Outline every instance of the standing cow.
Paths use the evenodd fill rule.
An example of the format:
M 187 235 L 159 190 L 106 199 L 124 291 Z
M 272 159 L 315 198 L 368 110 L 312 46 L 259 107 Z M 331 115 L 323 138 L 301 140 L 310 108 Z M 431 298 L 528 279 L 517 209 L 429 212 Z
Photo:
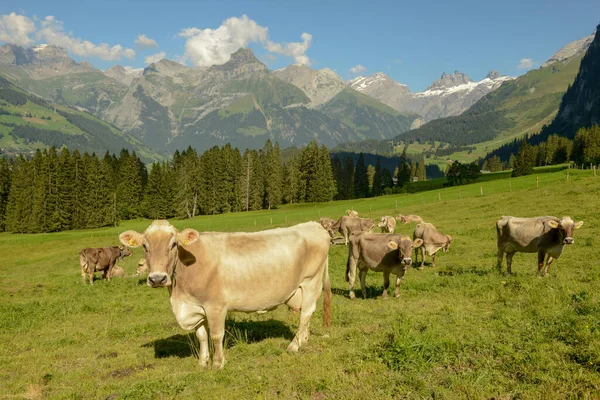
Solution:
M 166 220 L 156 220 L 142 233 L 127 231 L 120 235 L 121 242 L 132 247 L 143 245 L 149 272 L 147 283 L 150 287 L 168 287 L 172 309 L 178 323 L 185 330 L 195 330 L 200 344 L 199 359 L 201 367 L 207 367 L 209 359 L 208 334 L 214 344 L 213 368 L 222 368 L 224 364 L 223 343 L 227 311 L 256 312 L 266 312 L 284 303 L 293 310 L 300 311 L 300 321 L 297 333 L 288 347 L 288 351 L 295 352 L 308 340 L 310 319 L 316 308 L 316 304 L 324 285 L 323 326 L 330 326 L 331 295 L 328 265 L 329 235 L 317 222 L 308 222 L 289 227 L 250 233 L 198 232 L 192 229 L 186 229 L 180 232 Z
M 512 258 L 516 252 L 531 253 L 538 253 L 538 275 L 549 277 L 549 268 L 553 260 L 559 258 L 565 245 L 574 244 L 574 230 L 579 228 L 583 225 L 583 221 L 575 222 L 569 217 L 558 218 L 550 216 L 527 218 L 520 218 L 509 216 L 504 216 L 496 222 L 498 254 L 498 269 L 501 270 L 504 253 L 506 253 L 507 271 L 511 275 Z M 547 255 L 545 269 L 543 268 L 546 255 Z
M 419 269 L 423 270 L 425 258 L 425 254 L 431 256 L 432 260 L 432 266 L 435 267 L 435 256 L 438 250 L 442 249 L 446 253 L 454 239 L 449 235 L 442 234 L 430 223 L 420 223 L 415 228 L 413 235 L 413 239 L 423 239 L 423 245 L 420 250 L 422 259 Z M 418 249 L 415 249 L 415 262 L 418 263 Z
M 332 239 L 334 234 L 337 230 L 344 238 L 346 246 L 348 243 L 348 237 L 350 233 L 355 232 L 372 232 L 375 225 L 375 221 L 370 218 L 362 218 L 346 216 L 342 216 L 336 223 L 332 225 L 329 232 Z
M 95 271 L 102 271 L 102 278 L 110 281 L 112 270 L 117 261 L 132 255 L 132 254 L 128 248 L 124 246 L 111 246 L 113 247 L 93 248 L 88 248 L 84 249 L 79 252 L 82 281 L 85 285 L 86 274 L 91 285 L 93 285 L 94 275 Z
M 396 221 L 394 217 L 390 216 L 382 216 L 378 225 L 378 227 L 380 227 L 383 233 L 394 233 L 396 225 Z
M 355 298 L 354 287 L 357 265 L 360 273 L 360 281 L 363 298 L 366 298 L 366 276 L 369 269 L 378 272 L 383 272 L 384 283 L 383 298 L 387 298 L 391 272 L 397 276 L 395 292 L 395 297 L 399 297 L 401 283 L 406 271 L 412 264 L 411 256 L 413 248 L 418 248 L 424 242 L 420 239 L 412 240 L 407 236 L 398 234 L 358 233 L 351 233 L 346 273 L 346 279 L 349 283 L 350 295 L 351 300 Z

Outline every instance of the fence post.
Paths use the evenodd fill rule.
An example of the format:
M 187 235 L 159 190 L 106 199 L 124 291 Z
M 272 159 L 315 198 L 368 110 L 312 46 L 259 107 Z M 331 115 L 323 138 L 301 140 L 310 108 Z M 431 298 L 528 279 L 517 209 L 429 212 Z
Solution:
M 481 185 L 480 188 L 480 194 L 483 195 L 483 189 Z
M 593 169 L 594 177 L 596 177 L 596 169 L 597 169 L 595 165 L 594 165 Z
M 395 207 L 397 210 L 398 207 L 398 203 L 396 199 L 395 201 Z
M 461 191 L 460 187 L 458 191 L 459 199 L 461 199 Z
M 570 180 L 569 179 L 569 171 L 567 171 L 566 176 L 566 181 Z
M 442 193 L 438 192 L 438 196 L 440 203 L 441 201 L 441 194 Z
M 272 217 L 270 217 L 270 224 L 272 225 L 273 224 Z
M 536 176 L 536 189 L 539 188 L 539 178 L 540 177 Z
M 424 200 L 422 195 L 421 198 L 421 203 L 424 204 Z
M 509 179 L 509 192 L 513 191 L 512 190 L 511 182 Z

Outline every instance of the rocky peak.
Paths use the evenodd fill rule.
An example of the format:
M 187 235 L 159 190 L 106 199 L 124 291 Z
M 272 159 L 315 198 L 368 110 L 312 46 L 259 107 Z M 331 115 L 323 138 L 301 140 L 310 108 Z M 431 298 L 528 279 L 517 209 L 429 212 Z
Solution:
M 36 54 L 37 61 L 56 62 L 63 61 L 67 60 L 72 61 L 69 57 L 65 49 L 57 46 L 51 45 L 40 45 L 32 49 Z
M 173 76 L 187 68 L 185 66 L 174 61 L 169 60 L 165 59 L 162 59 L 158 61 L 147 66 L 143 71 L 143 75 L 147 75 L 151 73 L 158 73 L 169 76 Z
M 442 89 L 449 88 L 468 83 L 473 82 L 467 75 L 458 71 L 453 72 L 455 73 L 450 74 L 442 73 L 441 78 L 433 82 L 426 90 Z
M 545 67 L 555 62 L 564 60 L 572 57 L 578 55 L 585 53 L 588 49 L 594 38 L 594 34 L 586 37 L 569 43 L 563 47 L 557 52 L 550 57 L 546 62 L 542 64 L 542 67 Z
M 500 77 L 501 75 L 499 71 L 495 70 L 491 70 L 486 76 L 486 78 L 488 78 L 492 80 L 494 80 Z
M 30 63 L 35 56 L 30 49 L 26 49 L 22 47 L 15 45 L 7 43 L 7 44 L 0 46 L 0 65 L 21 65 L 25 64 Z
M 212 69 L 224 72 L 226 79 L 242 76 L 240 75 L 250 74 L 258 72 L 263 73 L 267 72 L 267 67 L 256 58 L 253 52 L 250 48 L 241 48 L 233 53 L 228 61 L 221 65 L 212 65 Z

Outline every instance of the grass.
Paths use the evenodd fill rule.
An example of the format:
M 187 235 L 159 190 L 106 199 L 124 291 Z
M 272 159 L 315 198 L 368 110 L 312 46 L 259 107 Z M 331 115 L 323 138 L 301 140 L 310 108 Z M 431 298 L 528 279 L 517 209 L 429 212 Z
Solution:
M 172 220 L 178 228 L 193 227 L 199 230 L 257 230 L 286 225 L 323 216 L 338 216 L 351 207 L 364 216 L 376 217 L 397 212 L 419 214 L 456 239 L 449 251 L 438 256 L 436 267 L 408 271 L 398 299 L 381 300 L 382 274 L 370 272 L 367 278 L 367 299 L 348 300 L 344 276 L 347 248 L 333 245 L 330 251 L 330 274 L 334 291 L 331 329 L 321 328 L 322 299 L 313 318 L 309 343 L 296 355 L 284 351 L 298 326 L 298 317 L 283 307 L 263 315 L 230 314 L 227 322 L 226 363 L 224 371 L 200 370 L 194 355 L 197 348 L 193 335 L 179 328 L 172 313 L 166 291 L 147 288 L 142 278 L 126 278 L 97 282 L 93 288 L 80 283 L 77 253 L 83 247 L 117 244 L 117 234 L 128 229 L 142 230 L 150 224 L 147 220 L 128 221 L 116 228 L 31 235 L 0 234 L 0 379 L 4 398 L 116 398 L 123 399 L 152 398 L 319 398 L 463 398 L 528 399 L 551 398 L 597 398 L 600 388 L 600 280 L 598 236 L 600 177 L 594 178 L 589 171 L 570 170 L 568 182 L 563 171 L 539 174 L 540 187 L 535 189 L 535 175 L 511 179 L 512 193 L 503 179 L 462 186 L 460 199 L 457 187 L 416 194 L 320 204 L 289 205 L 277 210 L 198 217 L 192 220 Z M 494 221 L 502 215 L 530 216 L 547 215 L 568 215 L 585 223 L 575 236 L 575 241 L 552 266 L 550 278 L 536 278 L 536 255 L 516 254 L 511 277 L 496 272 Z M 136 248 L 134 256 L 119 264 L 131 275 L 142 253 Z M 399 225 L 399 231 L 410 235 L 413 225 Z

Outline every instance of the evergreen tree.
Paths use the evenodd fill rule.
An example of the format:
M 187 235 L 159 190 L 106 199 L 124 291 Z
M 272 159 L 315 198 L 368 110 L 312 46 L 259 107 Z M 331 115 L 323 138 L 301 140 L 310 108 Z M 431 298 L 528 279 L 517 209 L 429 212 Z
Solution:
M 352 156 L 348 155 L 343 158 L 342 168 L 341 185 L 340 184 L 341 194 L 340 199 L 351 199 L 355 197 L 354 184 L 355 171 L 354 160 Z
M 281 154 L 278 143 L 276 143 L 274 147 L 268 139 L 263 149 L 264 157 L 264 171 L 265 203 L 265 207 L 270 209 L 281 204 L 283 182 Z
M 262 210 L 264 194 L 264 176 L 263 165 L 261 161 L 262 155 L 262 150 L 261 152 L 254 150 L 252 152 L 251 159 L 255 161 L 250 174 L 249 199 L 249 203 L 248 205 L 250 210 Z
M 155 219 L 164 219 L 169 218 L 175 215 L 174 199 L 175 195 L 174 178 L 174 169 L 166 162 L 154 162 L 150 171 L 143 203 L 145 213 L 148 218 Z
M 299 191 L 300 181 L 299 162 L 299 158 L 297 152 L 294 152 L 289 159 L 287 163 L 284 164 L 283 171 L 283 201 L 290 204 L 299 202 Z
M 363 153 L 360 153 L 357 161 L 356 166 L 354 173 L 354 192 L 355 198 L 363 198 L 368 196 L 369 190 L 369 183 L 367 173 L 367 168 L 364 163 L 364 158 Z
M 226 144 L 221 150 L 221 155 L 220 159 L 222 175 L 221 176 L 221 192 L 220 196 L 222 205 L 220 209 L 221 213 L 228 212 L 237 211 L 241 210 L 242 201 L 241 196 L 240 177 L 242 166 L 242 159 L 239 150 L 236 148 L 232 148 L 230 144 Z
M 494 155 L 496 156 L 492 156 L 488 161 L 487 159 L 487 167 L 490 172 L 493 172 L 502 171 L 502 163 L 499 157 L 500 156 Z
M 46 202 L 48 193 L 48 181 L 51 177 L 49 173 L 49 167 L 47 163 L 47 154 L 45 148 L 43 153 L 38 149 L 35 153 L 31 161 L 33 177 L 33 196 L 31 200 L 31 218 L 29 218 L 29 224 L 27 232 L 48 232 L 47 227 L 47 223 L 48 211 Z
M 526 138 L 524 138 L 521 143 L 521 147 L 514 161 L 514 165 L 512 175 L 514 177 L 532 174 L 536 159 L 535 149 L 529 144 Z
M 0 160 L 0 231 L 6 231 L 6 211 L 8 200 L 11 184 L 11 166 L 8 160 L 3 157 Z
M 221 185 L 223 178 L 221 156 L 221 152 L 217 145 L 212 148 L 207 150 L 202 154 L 200 163 L 201 167 L 201 183 L 199 201 L 200 206 L 204 214 L 216 214 L 220 212 L 224 195 Z
M 181 218 L 185 217 L 192 218 L 196 215 L 198 206 L 198 200 L 200 189 L 200 161 L 195 150 L 189 146 L 187 150 L 180 154 L 179 151 L 176 151 L 173 158 L 173 166 L 176 184 L 175 202 L 176 208 L 176 215 Z
M 84 162 L 86 170 L 88 202 L 86 212 L 86 227 L 93 228 L 114 225 L 113 214 L 113 208 L 114 196 L 111 195 L 110 183 L 112 178 L 112 170 L 110 165 L 105 159 L 99 160 L 95 154 L 86 157 L 87 153 L 84 153 Z M 136 204 L 138 210 L 141 204 Z
M 122 219 L 132 219 L 140 216 L 140 207 L 143 194 L 143 177 L 145 168 L 134 152 L 130 155 L 127 149 L 123 149 L 120 154 L 118 165 L 119 169 L 117 187 L 117 206 L 119 210 L 119 217 Z
M 317 192 L 315 197 L 315 201 L 322 202 L 327 202 L 333 200 L 333 199 L 337 193 L 337 186 L 333 174 L 331 157 L 326 147 L 322 145 L 318 153 L 319 160 L 318 165 L 316 188 Z
M 335 155 L 332 160 L 332 168 L 333 176 L 336 182 L 337 193 L 334 199 L 339 200 L 343 199 L 343 187 L 342 189 L 343 181 L 343 172 L 342 165 L 341 161 L 337 155 Z
M 381 181 L 382 179 L 382 186 L 384 190 L 388 188 L 393 188 L 394 184 L 392 175 L 390 171 L 388 169 L 384 168 L 382 171 L 382 176 Z
M 26 159 L 21 153 L 17 158 L 13 165 L 10 190 L 7 203 L 6 216 L 6 231 L 17 233 L 23 233 L 30 232 L 29 227 L 29 221 L 32 216 L 33 180 L 33 175 L 31 169 L 31 162 Z
M 416 177 L 417 175 L 419 181 L 423 181 L 427 180 L 425 160 L 421 158 L 421 160 L 417 162 L 417 166 Z
M 89 197 L 87 183 L 88 180 L 86 163 L 90 162 L 90 156 L 86 152 L 82 157 L 76 148 L 72 153 L 73 183 L 71 199 L 73 208 L 72 207 L 71 228 L 74 229 L 81 229 L 86 227 L 87 223 L 87 214 Z
M 301 150 L 300 157 L 300 190 L 301 196 L 300 200 L 304 202 L 313 202 L 318 201 L 319 196 L 318 192 L 320 184 L 317 178 L 319 171 L 319 163 L 320 165 L 318 146 L 316 140 L 314 140 Z
M 57 210 L 58 214 L 56 219 L 57 227 L 59 231 L 71 229 L 72 225 L 72 220 L 74 212 L 73 195 L 75 185 L 74 178 L 74 168 L 71 154 L 67 147 L 63 147 L 59 155 L 56 182 L 58 191 L 57 206 Z
M 378 156 L 376 162 L 373 180 L 372 193 L 375 196 L 380 196 L 383 192 L 384 187 L 383 184 L 383 179 L 381 165 L 381 160 L 380 156 Z
M 407 183 L 410 182 L 411 176 L 411 168 L 406 154 L 406 150 L 404 150 L 400 158 L 398 166 L 397 180 L 396 185 L 401 188 Z

